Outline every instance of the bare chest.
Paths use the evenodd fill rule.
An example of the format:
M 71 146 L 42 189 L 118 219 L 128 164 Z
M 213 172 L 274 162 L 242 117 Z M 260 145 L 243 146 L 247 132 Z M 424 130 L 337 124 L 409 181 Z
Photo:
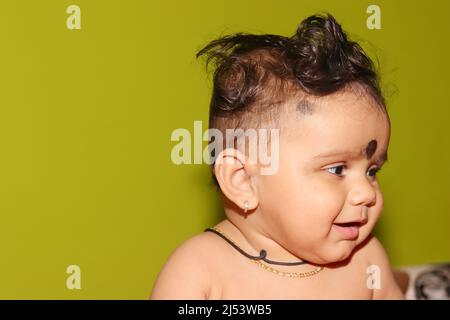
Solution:
M 257 264 L 249 260 L 241 259 L 227 259 L 225 266 L 217 266 L 211 278 L 211 289 L 208 299 L 235 299 L 239 300 L 256 299 L 269 299 L 273 300 L 282 299 L 288 300 L 317 299 L 372 299 L 372 292 L 367 285 L 367 275 L 364 268 L 353 265 L 347 265 L 342 267 L 332 268 L 324 268 L 321 272 L 309 277 L 287 277 L 276 274 L 262 268 Z M 305 266 L 299 270 L 307 272 L 313 270 L 315 267 Z

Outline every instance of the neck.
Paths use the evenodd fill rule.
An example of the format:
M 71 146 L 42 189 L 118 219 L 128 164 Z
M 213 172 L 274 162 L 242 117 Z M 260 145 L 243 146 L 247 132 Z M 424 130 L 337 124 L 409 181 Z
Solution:
M 216 226 L 218 228 L 231 238 L 234 242 L 250 255 L 259 256 L 261 250 L 264 249 L 267 253 L 267 258 L 274 261 L 283 262 L 297 262 L 303 260 L 290 252 L 272 238 L 265 230 L 262 224 L 256 217 L 258 213 L 255 211 L 246 218 L 237 213 L 227 212 L 227 218 L 221 222 Z

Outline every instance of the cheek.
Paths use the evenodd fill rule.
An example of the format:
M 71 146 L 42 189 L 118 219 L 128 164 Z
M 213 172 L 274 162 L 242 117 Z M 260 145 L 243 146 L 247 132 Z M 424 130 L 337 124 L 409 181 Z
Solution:
M 345 195 L 337 188 L 335 184 L 305 175 L 300 173 L 292 174 L 280 170 L 277 175 L 262 178 L 260 188 L 260 207 L 272 225 L 277 225 L 285 232 L 291 234 L 296 234 L 304 240 L 304 237 L 313 238 L 323 237 L 328 233 L 332 223 L 341 211 L 344 203 Z
M 296 205 L 302 210 L 298 212 L 299 217 L 298 218 L 307 229 L 309 234 L 316 234 L 316 236 L 325 236 L 329 231 L 333 222 L 340 213 L 345 202 L 345 194 L 338 189 L 336 185 L 332 186 L 329 184 L 321 182 L 312 182 L 302 187 L 300 191 L 301 195 L 298 196 Z
M 340 213 L 344 204 L 346 195 L 345 190 L 341 190 L 338 185 L 322 181 L 316 181 L 312 180 L 312 182 L 304 186 L 303 190 L 303 194 L 307 195 L 307 198 L 303 200 L 311 205 L 313 210 L 322 216 L 332 219 Z

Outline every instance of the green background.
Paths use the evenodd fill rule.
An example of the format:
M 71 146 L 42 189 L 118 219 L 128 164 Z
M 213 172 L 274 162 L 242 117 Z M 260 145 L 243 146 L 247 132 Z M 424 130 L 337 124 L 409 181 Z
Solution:
M 348 32 L 379 58 L 392 121 L 392 134 L 389 161 L 379 176 L 387 204 L 376 231 L 384 244 L 394 266 L 450 261 L 450 137 L 449 20 L 450 5 L 448 1 L 426 1 L 416 5 L 410 1 L 241 1 L 105 1 L 21 1 L 2 1 L 0 9 L 0 142 L 2 153 L 0 160 L 0 197 L 1 227 L 0 299 L 144 299 L 149 296 L 156 276 L 168 256 L 180 243 L 223 217 L 218 197 L 212 186 L 207 165 L 174 165 L 171 161 L 171 132 L 177 128 L 188 128 L 192 133 L 194 120 L 203 120 L 206 127 L 211 86 L 202 62 L 194 58 L 196 51 L 219 35 L 238 31 L 292 35 L 300 21 L 310 14 L 325 11 L 332 13 Z M 81 267 L 81 290 L 67 290 L 66 285 L 66 267 L 72 263 Z M 381 7 L 382 30 L 368 30 L 366 9 L 372 3 Z M 72 3 L 81 7 L 81 30 L 68 30 L 66 9 Z

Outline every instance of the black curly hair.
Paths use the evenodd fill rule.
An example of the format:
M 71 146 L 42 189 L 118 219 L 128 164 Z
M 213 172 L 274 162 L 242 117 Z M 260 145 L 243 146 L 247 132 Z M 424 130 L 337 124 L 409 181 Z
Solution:
M 285 37 L 280 35 L 266 34 L 259 35 L 243 33 L 224 36 L 212 41 L 197 53 L 196 57 L 206 56 L 206 69 L 213 62 L 215 69 L 213 77 L 213 88 L 210 109 L 209 127 L 221 130 L 225 135 L 225 129 L 243 128 L 242 129 L 259 127 L 263 122 L 275 119 L 282 109 L 282 105 L 291 99 L 297 99 L 297 110 L 306 114 L 313 113 L 313 106 L 306 101 L 308 96 L 322 97 L 350 87 L 355 88 L 372 97 L 380 109 L 387 112 L 384 98 L 380 89 L 379 78 L 373 63 L 358 43 L 351 41 L 331 14 L 318 14 L 309 17 L 302 21 L 293 36 Z

